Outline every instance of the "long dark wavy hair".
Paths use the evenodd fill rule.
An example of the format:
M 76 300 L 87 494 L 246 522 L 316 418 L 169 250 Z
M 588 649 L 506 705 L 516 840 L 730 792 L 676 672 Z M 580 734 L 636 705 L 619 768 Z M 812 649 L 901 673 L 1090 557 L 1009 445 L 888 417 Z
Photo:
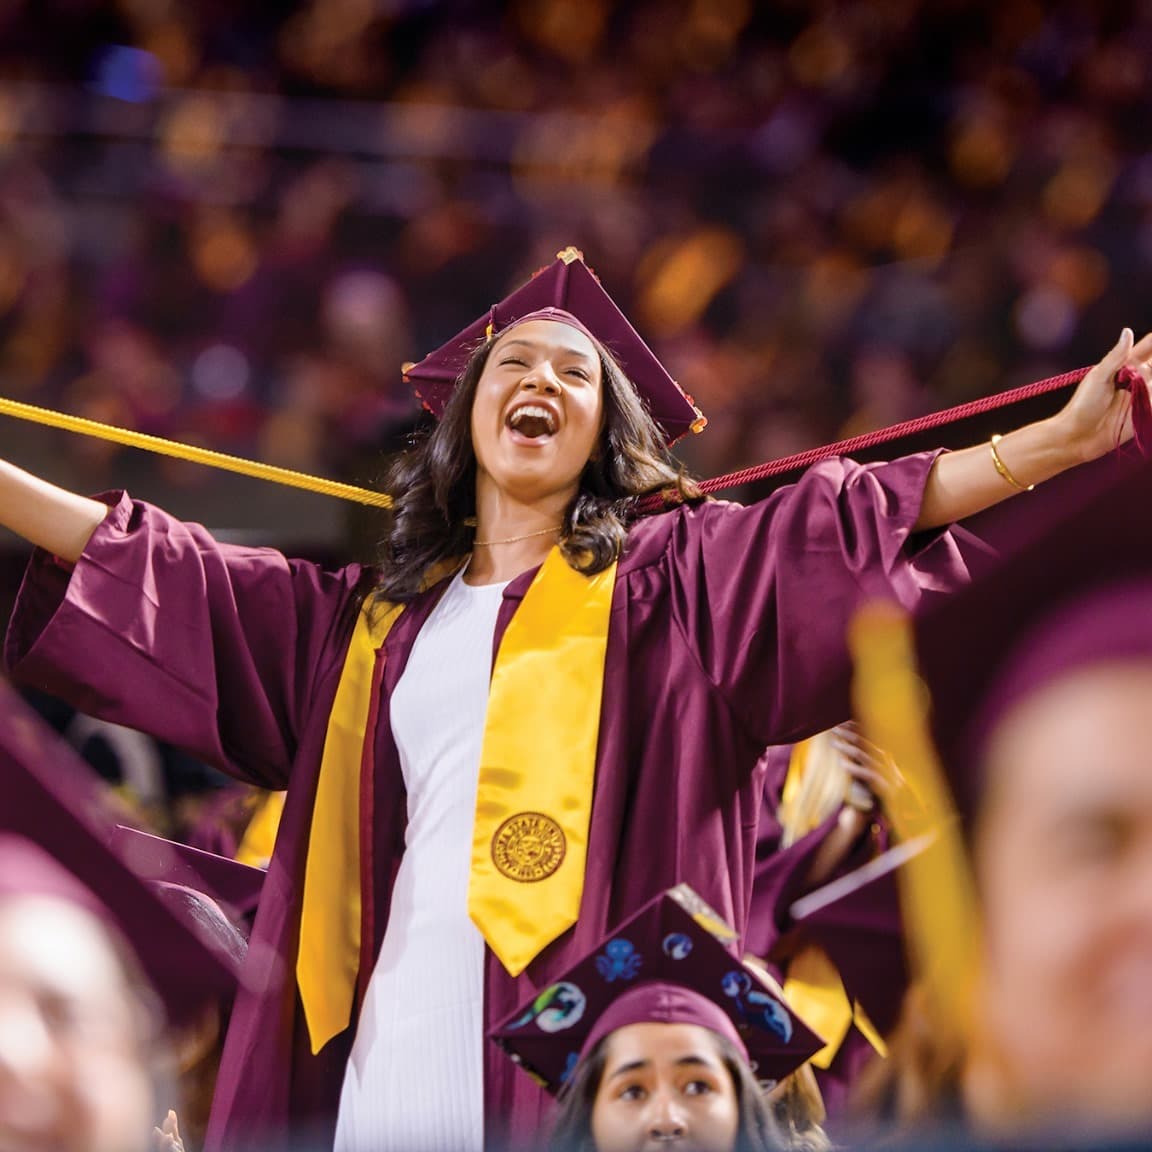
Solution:
M 387 527 L 378 555 L 379 579 L 374 596 L 389 602 L 407 602 L 421 590 L 426 573 L 436 565 L 471 552 L 475 526 L 465 522 L 475 515 L 476 460 L 471 435 L 471 414 L 478 383 L 498 335 L 486 340 L 471 356 L 436 428 L 393 462 L 384 479 L 384 488 L 394 496 Z M 601 368 L 604 421 L 600 441 L 581 477 L 579 490 L 566 513 L 559 547 L 572 568 L 589 575 L 602 571 L 619 557 L 640 496 L 671 488 L 682 501 L 699 501 L 700 491 L 671 455 L 661 432 L 629 380 L 604 346 L 594 340 Z
M 755 1078 L 748 1063 L 729 1039 L 716 1033 L 710 1033 L 715 1042 L 717 1051 L 732 1080 L 737 1100 L 739 1120 L 735 1146 L 736 1152 L 778 1152 L 787 1146 L 778 1127 L 766 1095 Z M 606 1067 L 608 1035 L 599 1042 L 578 1065 L 559 1096 L 559 1109 L 554 1122 L 550 1146 L 564 1152 L 597 1152 L 592 1132 L 592 1112 Z

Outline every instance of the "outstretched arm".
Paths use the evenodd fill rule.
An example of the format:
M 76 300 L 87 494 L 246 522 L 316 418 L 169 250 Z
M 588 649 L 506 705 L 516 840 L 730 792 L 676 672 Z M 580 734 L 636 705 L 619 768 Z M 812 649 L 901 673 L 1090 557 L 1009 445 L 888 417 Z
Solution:
M 990 443 L 939 456 L 928 478 L 916 531 L 940 527 L 976 514 L 1033 485 L 1049 479 L 1071 467 L 1098 458 L 1132 437 L 1131 398 L 1125 390 L 1115 388 L 1115 372 L 1127 365 L 1139 372 L 1147 382 L 1152 351 L 1152 334 L 1134 344 L 1132 330 L 1125 328 L 1117 344 L 1085 377 L 1065 407 L 1053 417 L 1005 433 L 994 447 L 1007 476 L 998 471 Z
M 74 562 L 79 559 L 94 531 L 104 519 L 108 511 L 106 504 L 70 492 L 32 475 L 4 461 L 0 461 L 0 524 L 38 546 L 67 561 Z

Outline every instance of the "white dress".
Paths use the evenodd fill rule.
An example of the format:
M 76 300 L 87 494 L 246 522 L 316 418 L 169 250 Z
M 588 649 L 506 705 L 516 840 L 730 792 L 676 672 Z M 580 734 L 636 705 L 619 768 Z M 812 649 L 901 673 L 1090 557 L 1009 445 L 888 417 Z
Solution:
M 482 1152 L 483 1144 L 483 939 L 466 912 L 478 772 L 490 681 L 495 626 L 505 584 L 471 587 L 456 575 L 419 633 L 391 700 L 390 717 L 407 791 L 406 848 L 393 890 L 389 919 L 379 959 L 370 979 L 342 1089 L 335 1141 L 336 1152 L 418 1152 L 427 1149 Z

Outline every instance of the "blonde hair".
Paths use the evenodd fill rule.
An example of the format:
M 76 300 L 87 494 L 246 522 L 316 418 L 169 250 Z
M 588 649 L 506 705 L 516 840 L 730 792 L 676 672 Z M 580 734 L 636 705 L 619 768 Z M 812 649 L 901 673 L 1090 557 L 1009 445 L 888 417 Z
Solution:
M 829 729 L 794 746 L 778 812 L 781 829 L 781 848 L 787 848 L 816 828 L 843 806 L 851 781 L 842 756 L 834 744 L 834 729 Z

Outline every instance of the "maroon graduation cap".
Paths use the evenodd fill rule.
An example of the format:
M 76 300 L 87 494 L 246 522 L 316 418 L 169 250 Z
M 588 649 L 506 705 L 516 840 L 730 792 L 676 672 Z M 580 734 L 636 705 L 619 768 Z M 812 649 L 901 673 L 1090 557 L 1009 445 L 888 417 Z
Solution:
M 570 246 L 551 264 L 419 363 L 405 366 L 404 375 L 426 408 L 439 418 L 469 358 L 485 340 L 532 314 L 547 320 L 549 311 L 572 316 L 610 351 L 641 396 L 670 445 L 690 431 L 700 432 L 707 422 L 690 398 L 681 390 L 585 264 L 581 252 Z
M 110 841 L 138 875 L 153 882 L 184 886 L 204 894 L 220 905 L 231 920 L 241 926 L 255 914 L 266 875 L 264 869 L 125 826 L 116 826 L 111 832 Z
M 107 914 L 103 906 L 91 890 L 39 846 L 26 838 L 13 832 L 0 832 L 0 899 L 16 896 L 46 896 L 79 906 L 102 920 Z
M 657 896 L 620 927 L 595 952 L 579 960 L 571 970 L 490 1030 L 489 1037 L 552 1093 L 558 1091 L 573 1072 L 584 1049 L 600 1037 L 600 1021 L 625 997 L 646 1007 L 648 1019 L 657 1022 L 706 1022 L 709 1008 L 723 1019 L 714 1030 L 734 1036 L 747 1052 L 752 1069 L 761 1081 L 778 1081 L 795 1070 L 824 1045 L 737 954 L 737 934 L 688 886 L 682 884 Z M 681 1008 L 689 998 L 708 1002 L 686 1016 Z M 639 1020 L 632 1015 L 615 1026 Z
M 5 680 L 0 682 L 0 833 L 17 834 L 44 850 L 94 895 L 94 906 L 106 911 L 114 929 L 131 945 L 147 978 L 163 999 L 170 1022 L 177 1024 L 190 1020 L 206 1002 L 233 994 L 239 969 L 185 918 L 176 913 L 148 883 L 136 874 L 111 841 L 114 824 L 96 779 L 76 754 L 38 717 Z

